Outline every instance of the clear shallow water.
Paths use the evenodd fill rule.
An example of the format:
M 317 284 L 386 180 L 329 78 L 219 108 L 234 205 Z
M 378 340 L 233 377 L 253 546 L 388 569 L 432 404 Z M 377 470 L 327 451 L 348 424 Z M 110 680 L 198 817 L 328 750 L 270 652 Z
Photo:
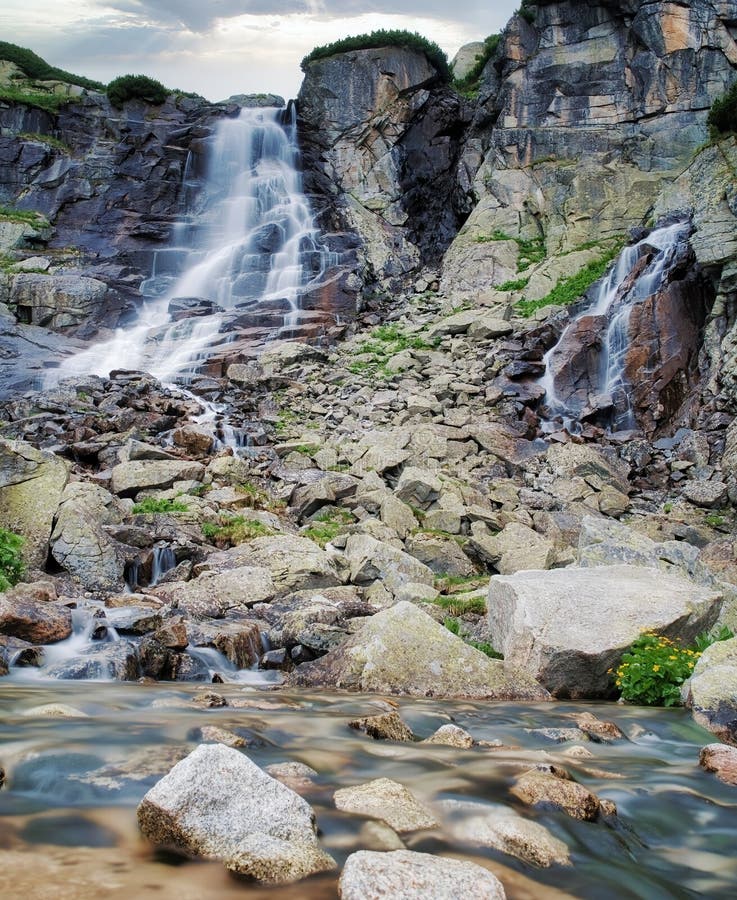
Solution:
M 510 749 L 457 749 L 371 741 L 347 728 L 349 719 L 387 709 L 382 697 L 260 691 L 236 685 L 0 684 L 0 763 L 7 770 L 7 784 L 0 792 L 0 841 L 5 865 L 0 868 L 0 895 L 4 898 L 66 897 L 287 898 L 335 898 L 337 875 L 322 875 L 290 887 L 264 888 L 231 878 L 217 863 L 175 861 L 156 853 L 138 834 L 134 808 L 148 789 L 173 763 L 172 753 L 195 748 L 203 724 L 220 725 L 256 742 L 244 751 L 261 766 L 288 760 L 304 762 L 318 771 L 317 783 L 304 794 L 315 810 L 324 846 L 341 864 L 352 851 L 371 846 L 360 833 L 367 820 L 336 811 L 331 798 L 335 789 L 385 776 L 402 782 L 426 803 L 452 798 L 507 805 L 545 825 L 570 847 L 573 867 L 537 870 L 499 852 L 458 843 L 440 830 L 407 837 L 409 849 L 473 859 L 499 875 L 510 898 L 568 897 L 641 898 L 734 897 L 737 893 L 737 863 L 733 851 L 737 822 L 737 791 L 698 769 L 698 751 L 712 739 L 681 710 L 646 710 L 601 704 L 520 704 L 399 700 L 400 713 L 421 738 L 452 719 L 479 740 L 499 740 Z M 508 793 L 517 772 L 543 761 L 562 763 L 582 783 L 619 806 L 620 827 L 578 822 L 562 814 L 530 812 Z M 527 733 L 524 728 L 571 727 L 565 713 L 587 710 L 617 723 L 632 740 L 611 745 L 586 743 L 594 758 L 578 760 L 561 754 L 567 748 Z M 23 716 L 24 711 L 46 702 L 67 703 L 89 714 L 87 719 L 54 719 Z M 192 703 L 195 694 L 212 688 L 246 708 L 200 709 Z M 135 777 L 122 778 L 109 767 L 129 763 Z

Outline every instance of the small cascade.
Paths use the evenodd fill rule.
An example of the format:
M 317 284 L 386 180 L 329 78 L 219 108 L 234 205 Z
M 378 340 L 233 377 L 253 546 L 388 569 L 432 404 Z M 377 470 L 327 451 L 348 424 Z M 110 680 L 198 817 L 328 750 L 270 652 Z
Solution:
M 632 403 L 632 387 L 626 373 L 627 356 L 631 348 L 631 319 L 634 308 L 650 299 L 663 288 L 675 258 L 689 236 L 690 224 L 681 222 L 656 229 L 637 243 L 625 248 L 599 286 L 595 301 L 567 325 L 557 342 L 544 356 L 545 371 L 539 383 L 546 391 L 541 407 L 542 431 L 547 434 L 563 429 L 572 434 L 580 433 L 583 420 L 597 418 L 613 433 L 637 429 Z
M 163 576 L 177 566 L 176 554 L 169 544 L 158 544 L 151 549 L 149 557 L 142 562 L 140 558 L 130 562 L 126 567 L 124 576 L 128 590 L 134 592 L 141 587 L 153 587 L 158 584 Z
M 172 230 L 174 245 L 155 254 L 150 277 L 140 286 L 145 301 L 135 324 L 117 331 L 112 339 L 96 344 L 65 361 L 60 368 L 49 374 L 47 387 L 64 377 L 86 374 L 104 375 L 117 368 L 144 370 L 165 382 L 187 382 L 207 359 L 226 356 L 228 345 L 235 340 L 257 340 L 292 335 L 303 315 L 302 299 L 323 285 L 332 269 L 340 264 L 340 254 L 326 250 L 301 187 L 294 104 L 285 109 L 243 109 L 237 118 L 221 119 L 211 140 L 204 186 L 197 199 L 201 211 L 188 216 Z M 192 195 L 190 163 L 185 172 L 184 198 Z

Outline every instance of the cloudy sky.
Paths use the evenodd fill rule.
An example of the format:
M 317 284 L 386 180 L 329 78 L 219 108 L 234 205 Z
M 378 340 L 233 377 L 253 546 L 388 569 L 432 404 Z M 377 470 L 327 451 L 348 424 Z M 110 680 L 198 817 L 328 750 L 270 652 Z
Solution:
M 32 49 L 53 65 L 105 82 L 121 74 L 147 74 L 172 87 L 200 93 L 214 101 L 236 93 L 275 92 L 288 97 L 295 96 L 301 82 L 300 59 L 316 45 L 379 28 L 414 30 L 437 42 L 451 58 L 460 45 L 501 30 L 519 4 L 519 0 L 460 0 L 454 3 L 447 0 L 108 0 L 0 0 L 0 34 L 3 39 Z

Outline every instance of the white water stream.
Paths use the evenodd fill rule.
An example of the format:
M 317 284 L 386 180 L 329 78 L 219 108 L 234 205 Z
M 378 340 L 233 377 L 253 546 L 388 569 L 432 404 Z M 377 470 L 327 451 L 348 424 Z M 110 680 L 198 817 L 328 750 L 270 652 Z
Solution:
M 607 322 L 599 353 L 596 380 L 585 402 L 595 397 L 611 398 L 613 409 L 611 431 L 624 431 L 636 427 L 624 372 L 625 359 L 630 343 L 629 325 L 632 308 L 660 290 L 678 245 L 688 235 L 689 225 L 682 222 L 656 229 L 639 242 L 624 249 L 607 275 L 600 283 L 595 302 L 567 326 L 556 344 L 544 356 L 545 371 L 539 383 L 545 390 L 544 404 L 547 409 L 547 420 L 543 424 L 543 430 L 549 432 L 562 427 L 573 433 L 580 430 L 579 416 L 585 405 L 559 393 L 557 375 L 568 356 L 568 340 L 581 316 L 606 318 Z M 640 273 L 633 277 L 638 262 L 647 251 L 653 255 Z
M 152 275 L 140 286 L 145 301 L 134 325 L 118 329 L 112 338 L 94 345 L 63 362 L 60 368 L 48 374 L 47 387 L 66 377 L 89 374 L 106 375 L 115 368 L 146 371 L 165 382 L 188 380 L 203 360 L 228 344 L 238 332 L 237 318 L 259 310 L 281 323 L 272 336 L 290 332 L 299 322 L 301 296 L 324 277 L 326 271 L 338 263 L 338 255 L 323 248 L 307 200 L 301 189 L 294 108 L 287 109 L 243 109 L 237 118 L 220 120 L 212 140 L 203 192 L 204 210 L 196 216 L 185 219 L 174 230 L 172 247 L 155 256 Z M 178 298 L 198 308 L 196 317 L 177 318 Z M 179 275 L 166 274 L 177 267 L 177 260 L 185 261 Z

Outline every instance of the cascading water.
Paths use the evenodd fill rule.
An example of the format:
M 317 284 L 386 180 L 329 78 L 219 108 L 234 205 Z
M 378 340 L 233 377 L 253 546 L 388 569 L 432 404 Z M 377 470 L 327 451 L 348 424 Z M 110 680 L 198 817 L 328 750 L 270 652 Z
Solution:
M 174 230 L 175 245 L 164 252 L 167 264 L 154 262 L 154 272 L 140 287 L 145 300 L 136 324 L 66 360 L 48 379 L 49 385 L 64 377 L 86 374 L 104 375 L 116 368 L 145 370 L 163 381 L 188 380 L 204 357 L 217 356 L 237 335 L 260 330 L 261 336 L 289 335 L 300 320 L 301 298 L 321 283 L 329 270 L 339 264 L 339 255 L 324 249 L 301 187 L 294 106 L 283 109 L 243 109 L 237 118 L 221 120 L 212 139 L 200 213 L 181 222 Z M 174 269 L 180 259 L 185 259 L 180 274 L 165 274 Z
M 543 415 L 542 430 L 549 433 L 564 428 L 573 434 L 581 431 L 581 420 L 592 411 L 606 411 L 610 431 L 627 431 L 636 427 L 625 370 L 626 356 L 630 346 L 630 319 L 633 308 L 661 289 L 679 245 L 689 236 L 690 224 L 681 222 L 656 229 L 639 242 L 624 249 L 606 277 L 601 281 L 594 304 L 584 311 L 565 328 L 558 341 L 544 356 L 545 371 L 539 383 L 545 390 L 542 411 Z M 598 335 L 579 354 L 587 357 L 580 383 L 572 383 L 569 371 L 572 357 L 572 345 L 579 343 L 583 323 Z

